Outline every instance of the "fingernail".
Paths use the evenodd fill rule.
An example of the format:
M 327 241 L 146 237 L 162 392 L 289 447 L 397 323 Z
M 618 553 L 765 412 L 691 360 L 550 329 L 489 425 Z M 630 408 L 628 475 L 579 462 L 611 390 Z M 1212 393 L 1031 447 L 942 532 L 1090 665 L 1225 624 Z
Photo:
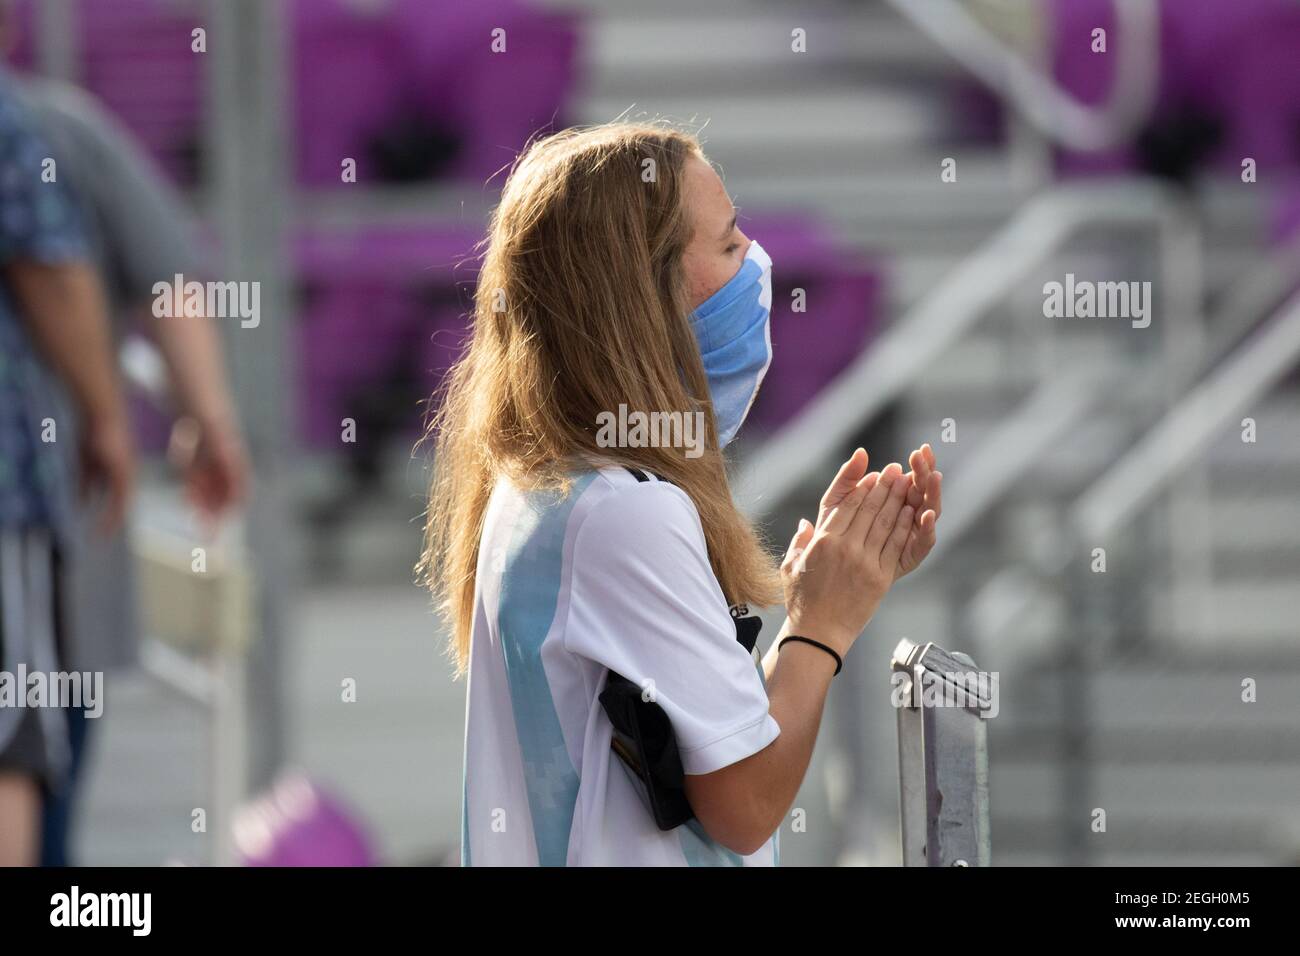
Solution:
M 810 522 L 805 518 L 800 518 L 798 526 L 798 533 L 803 534 L 810 525 Z

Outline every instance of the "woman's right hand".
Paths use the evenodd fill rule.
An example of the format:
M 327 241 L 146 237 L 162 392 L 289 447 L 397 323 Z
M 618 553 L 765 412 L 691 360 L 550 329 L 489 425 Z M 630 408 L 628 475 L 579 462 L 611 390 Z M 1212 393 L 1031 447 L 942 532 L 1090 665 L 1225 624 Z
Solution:
M 781 567 L 790 632 L 826 643 L 843 657 L 868 623 L 894 579 L 898 561 L 913 523 L 913 507 L 905 503 L 911 481 L 897 462 L 880 471 L 867 474 L 855 482 L 851 490 L 820 516 L 816 526 L 802 518 Z M 859 451 L 842 467 L 833 489 L 842 477 L 860 466 Z

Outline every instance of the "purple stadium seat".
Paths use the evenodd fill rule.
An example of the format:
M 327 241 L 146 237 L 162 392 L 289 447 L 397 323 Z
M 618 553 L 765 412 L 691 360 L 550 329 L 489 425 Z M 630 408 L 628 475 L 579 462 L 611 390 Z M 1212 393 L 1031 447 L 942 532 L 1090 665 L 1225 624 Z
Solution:
M 1052 28 L 1050 57 L 1056 82 L 1084 104 L 1098 105 L 1109 100 L 1115 62 L 1126 39 L 1117 33 L 1112 0 L 1053 0 L 1048 11 Z M 1137 156 L 1132 144 L 1103 152 L 1085 154 L 1062 151 L 1058 160 L 1058 168 L 1062 173 L 1072 174 L 1125 171 L 1136 165 Z M 1160 17 L 1160 48 L 1162 52 L 1157 110 L 1168 109 L 1179 97 L 1181 58 L 1177 56 L 1179 41 L 1168 16 Z M 1105 29 L 1107 37 L 1107 53 L 1092 53 L 1092 31 L 1097 28 Z
M 473 248 L 480 238 L 478 231 L 457 226 L 371 229 L 334 233 L 305 233 L 296 242 L 297 268 L 304 292 L 299 318 L 300 368 L 300 433 L 311 446 L 338 448 L 341 418 L 361 419 L 370 410 L 357 405 L 372 402 L 377 391 L 389 390 L 406 430 L 418 427 L 421 401 L 428 398 L 448 365 L 466 324 L 478 267 Z
M 1300 170 L 1300 4 L 1287 0 L 1253 0 L 1247 4 L 1229 5 L 1240 16 L 1248 9 L 1255 13 L 1254 19 L 1227 38 L 1232 53 L 1219 69 L 1208 71 L 1207 94 L 1216 97 L 1227 127 L 1224 142 L 1216 157 L 1224 172 L 1239 173 L 1243 156 L 1255 158 L 1262 177 L 1274 179 L 1280 169 Z M 1206 43 L 1213 46 L 1213 36 Z
M 1300 174 L 1296 174 L 1278 193 L 1277 204 L 1272 217 L 1270 240 L 1275 244 L 1279 245 L 1288 241 L 1300 232 Z
M 418 179 L 442 176 L 483 180 L 504 165 L 534 132 L 562 124 L 565 105 L 574 80 L 577 34 L 572 16 L 537 11 L 519 0 L 482 0 L 461 4 L 428 3 L 423 0 L 393 0 L 381 7 L 382 17 L 346 0 L 294 0 L 292 24 L 297 50 L 295 76 L 299 179 L 313 186 L 339 185 L 342 158 L 356 158 L 359 181 Z M 505 53 L 492 52 L 493 29 L 505 30 Z
M 843 251 L 815 221 L 804 218 L 771 216 L 741 223 L 746 234 L 758 238 L 774 260 L 772 328 L 773 362 L 751 413 L 751 423 L 761 430 L 772 430 L 791 418 L 865 348 L 877 330 L 883 303 L 883 281 L 878 269 L 862 257 Z M 804 288 L 806 312 L 792 312 L 792 292 L 796 288 Z
M 538 10 L 523 0 L 476 0 L 472 3 L 430 3 L 425 0 L 389 0 L 378 5 L 347 0 L 291 0 L 286 12 L 287 52 L 293 59 L 288 95 L 294 134 L 295 172 L 302 183 L 315 186 L 341 185 L 341 160 L 355 158 L 360 182 L 425 180 L 450 177 L 482 181 L 505 164 L 533 133 L 563 124 L 566 102 L 574 83 L 578 37 L 575 16 Z M 191 51 L 191 30 L 202 25 L 201 6 L 154 0 L 77 0 L 76 7 L 82 83 L 123 120 L 178 183 L 197 182 L 205 63 Z M 18 42 L 13 61 L 25 69 L 35 64 L 34 0 L 21 0 L 17 8 Z M 496 27 L 505 30 L 505 53 L 494 53 L 490 47 Z
M 78 28 L 75 40 L 79 54 L 79 82 L 102 100 L 140 140 L 175 181 L 189 184 L 196 180 L 201 129 L 199 120 L 204 96 L 202 60 L 191 51 L 191 30 L 204 24 L 199 8 L 156 0 L 81 0 L 73 5 Z M 14 63 L 29 69 L 36 61 L 33 29 L 34 0 L 20 0 L 15 9 L 18 27 Z
M 336 799 L 305 776 L 294 774 L 280 779 L 269 793 L 240 809 L 236 814 L 233 828 L 236 847 L 245 865 L 252 867 L 363 867 L 376 865 L 378 861 L 367 835 L 357 821 Z
M 1135 143 L 1099 154 L 1060 153 L 1059 169 L 1066 173 L 1129 171 L 1144 164 L 1178 162 L 1177 151 L 1205 153 L 1195 165 L 1210 165 L 1228 174 L 1239 173 L 1243 157 L 1254 157 L 1261 168 L 1300 167 L 1300 74 L 1295 51 L 1300 48 L 1300 5 L 1288 0 L 1236 0 L 1227 4 L 1211 0 L 1162 0 L 1160 28 L 1161 61 L 1156 112 L 1143 144 Z M 1054 0 L 1051 8 L 1053 17 L 1052 56 L 1055 79 L 1084 103 L 1098 103 L 1108 98 L 1116 59 L 1125 37 L 1116 35 L 1112 0 Z M 1108 51 L 1105 55 L 1091 52 L 1091 31 L 1098 26 L 1107 30 Z

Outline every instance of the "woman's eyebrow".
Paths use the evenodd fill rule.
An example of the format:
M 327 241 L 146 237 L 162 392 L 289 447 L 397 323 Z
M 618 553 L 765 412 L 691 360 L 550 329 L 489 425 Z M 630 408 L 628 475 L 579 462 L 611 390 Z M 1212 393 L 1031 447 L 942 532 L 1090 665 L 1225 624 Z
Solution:
M 737 219 L 737 211 L 733 208 L 733 213 L 725 229 L 719 238 L 725 240 L 729 237 L 736 227 Z

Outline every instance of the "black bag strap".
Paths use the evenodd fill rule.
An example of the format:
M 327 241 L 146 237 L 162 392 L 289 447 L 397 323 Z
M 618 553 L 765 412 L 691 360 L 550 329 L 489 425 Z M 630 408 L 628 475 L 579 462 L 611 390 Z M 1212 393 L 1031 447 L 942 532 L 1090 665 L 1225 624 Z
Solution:
M 648 472 L 637 469 L 627 465 L 623 465 L 624 469 L 634 476 L 639 483 L 643 483 L 650 480 L 649 475 L 652 475 L 657 480 L 664 483 L 673 484 L 657 472 Z
M 736 630 L 738 642 L 748 651 L 752 654 L 763 623 L 758 617 L 750 615 L 748 605 L 738 604 L 729 608 Z M 638 483 L 644 483 L 650 480 L 646 472 L 624 464 L 625 470 L 635 477 Z M 657 473 L 650 472 L 659 482 L 673 484 Z

